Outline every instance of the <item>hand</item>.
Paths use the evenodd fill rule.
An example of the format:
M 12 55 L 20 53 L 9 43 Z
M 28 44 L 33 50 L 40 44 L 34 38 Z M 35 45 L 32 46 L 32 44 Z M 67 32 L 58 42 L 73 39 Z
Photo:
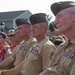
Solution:
M 1 71 L 0 70 L 0 75 L 1 75 Z

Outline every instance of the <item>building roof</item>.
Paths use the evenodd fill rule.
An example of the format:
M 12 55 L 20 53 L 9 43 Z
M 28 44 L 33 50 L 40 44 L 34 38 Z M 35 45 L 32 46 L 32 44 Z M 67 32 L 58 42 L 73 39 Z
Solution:
M 4 12 L 0 12 L 0 20 L 7 20 L 5 19 L 10 20 L 11 20 L 15 18 L 21 14 L 29 10 L 23 10 L 21 11 L 16 11 Z

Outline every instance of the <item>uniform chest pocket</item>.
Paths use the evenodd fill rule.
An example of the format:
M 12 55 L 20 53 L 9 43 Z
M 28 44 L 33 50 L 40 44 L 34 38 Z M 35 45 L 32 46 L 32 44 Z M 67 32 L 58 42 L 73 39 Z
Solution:
M 38 56 L 34 54 L 30 53 L 27 59 L 32 60 L 30 61 L 34 60 L 38 60 L 39 56 Z
M 73 59 L 68 58 L 64 56 L 62 56 L 60 61 L 61 65 L 68 66 L 72 63 Z
M 39 56 L 37 56 L 33 54 L 32 58 L 30 59 L 33 60 L 38 60 Z
M 37 47 L 33 48 L 33 50 L 31 52 L 31 60 L 39 60 L 37 59 L 41 56 L 40 52 L 41 54 L 41 49 L 40 51 L 39 47 Z

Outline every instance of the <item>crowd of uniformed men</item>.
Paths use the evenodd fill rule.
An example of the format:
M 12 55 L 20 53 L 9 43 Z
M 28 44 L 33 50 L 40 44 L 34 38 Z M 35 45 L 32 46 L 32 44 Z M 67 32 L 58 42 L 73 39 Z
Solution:
M 75 2 L 71 1 L 59 1 L 61 2 L 56 2 L 54 3 L 50 6 L 51 10 L 55 16 L 56 17 L 54 22 L 51 22 L 49 25 L 47 15 L 44 13 L 39 13 L 33 14 L 28 18 L 19 18 L 15 20 L 15 22 L 17 26 L 17 28 L 13 29 L 12 27 L 8 32 L 8 34 L 3 33 L 5 32 L 0 32 L 0 75 L 75 75 L 75 31 Z

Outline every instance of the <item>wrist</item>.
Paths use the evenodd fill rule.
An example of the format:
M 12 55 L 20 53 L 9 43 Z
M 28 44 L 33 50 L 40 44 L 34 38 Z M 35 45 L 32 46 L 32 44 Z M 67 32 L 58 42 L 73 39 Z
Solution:
M 0 70 L 0 75 L 1 75 L 1 71 Z

